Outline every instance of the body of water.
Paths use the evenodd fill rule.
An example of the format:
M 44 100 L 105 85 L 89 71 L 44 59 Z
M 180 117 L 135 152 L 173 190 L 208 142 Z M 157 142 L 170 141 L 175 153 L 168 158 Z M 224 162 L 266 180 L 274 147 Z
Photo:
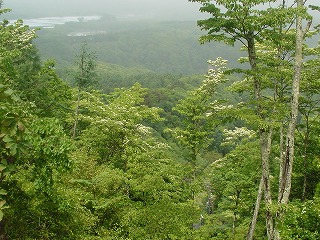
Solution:
M 95 21 L 101 19 L 101 16 L 68 16 L 64 17 L 49 17 L 41 18 L 27 19 L 23 19 L 25 25 L 27 25 L 31 27 L 32 28 L 38 27 L 49 28 L 54 28 L 55 25 L 59 25 L 64 24 L 70 22 L 82 22 Z M 10 22 L 13 22 L 17 20 L 15 20 L 10 20 Z

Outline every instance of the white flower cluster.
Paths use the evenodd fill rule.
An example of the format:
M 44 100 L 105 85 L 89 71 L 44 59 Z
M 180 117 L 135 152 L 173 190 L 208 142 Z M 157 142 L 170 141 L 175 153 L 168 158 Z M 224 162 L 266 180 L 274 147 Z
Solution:
M 153 147 L 153 148 L 158 149 L 163 149 L 167 150 L 167 149 L 171 148 L 167 143 L 157 142 Z
M 227 60 L 225 60 L 220 57 L 218 57 L 215 61 L 209 60 L 207 61 L 212 67 L 208 70 L 207 77 L 208 80 L 215 81 L 218 83 L 223 79 L 224 72 L 225 68 L 226 70 Z
M 211 116 L 215 113 L 219 111 L 230 109 L 231 109 L 235 106 L 231 105 L 226 105 L 218 104 L 218 102 L 219 101 L 215 100 L 211 103 L 210 102 L 210 106 L 213 111 L 214 112 L 210 111 L 206 112 L 205 115 L 206 117 L 210 117 Z
M 233 107 L 233 105 L 223 105 L 219 104 L 221 105 L 215 105 L 213 108 L 214 110 L 219 111 L 228 109 L 232 109 Z
M 234 143 L 241 139 L 245 138 L 250 139 L 254 138 L 256 134 L 255 131 L 247 129 L 246 127 L 239 127 L 241 128 L 235 127 L 235 129 L 230 130 L 226 129 L 223 131 L 225 138 L 225 144 L 228 143 Z
M 15 44 L 16 46 L 21 48 L 24 49 L 30 48 L 32 46 L 31 41 L 33 39 L 36 37 L 36 30 L 34 29 L 30 30 L 26 30 L 24 26 L 18 26 L 10 33 L 11 37 L 11 43 Z
M 207 61 L 211 66 L 207 73 L 206 78 L 203 83 L 199 90 L 202 91 L 212 91 L 214 87 L 225 80 L 224 75 L 224 70 L 226 69 L 227 61 L 228 60 L 225 60 L 220 57 L 219 57 L 215 60 L 209 60 Z
M 217 58 L 217 59 L 213 61 L 214 60 L 208 60 L 208 63 L 214 67 L 216 68 L 225 69 L 228 61 L 223 59 L 220 57 Z
M 151 133 L 151 128 L 143 125 L 141 124 L 139 124 L 135 127 L 137 127 L 137 131 L 142 134 L 145 135 L 147 135 Z

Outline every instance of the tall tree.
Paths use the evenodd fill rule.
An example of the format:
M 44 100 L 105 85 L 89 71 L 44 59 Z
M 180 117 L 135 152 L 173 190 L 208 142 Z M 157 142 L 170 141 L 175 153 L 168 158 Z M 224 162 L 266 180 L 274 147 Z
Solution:
M 35 31 L 26 26 L 25 27 L 20 19 L 11 25 L 7 20 L 3 20 L 0 24 L 0 146 L 1 168 L 1 184 L 9 172 L 9 164 L 14 164 L 24 147 L 25 142 L 24 139 L 26 131 L 26 119 L 29 114 L 27 110 L 28 108 L 28 104 L 22 101 L 14 90 L 14 82 L 17 76 L 17 64 L 15 64 L 15 60 L 23 56 L 26 51 L 32 47 L 31 43 L 35 36 Z M 2 220 L 3 214 L 1 209 L 3 208 L 5 201 L 3 198 L 5 191 L 1 190 L 1 197 L 0 220 Z M 0 15 L 11 10 L 8 9 L 1 9 L 2 5 L 2 0 L 0 3 Z M 0 232 L 3 233 L 2 225 L 0 227 Z
M 301 14 L 297 14 L 296 19 L 296 33 L 295 56 L 294 75 L 292 85 L 292 90 L 291 111 L 286 138 L 285 147 L 285 151 L 280 167 L 279 192 L 278 199 L 279 203 L 288 203 L 291 189 L 291 184 L 292 174 L 294 155 L 294 148 L 295 134 L 296 124 L 299 106 L 300 84 L 302 67 L 303 59 L 303 53 L 302 51 L 305 34 L 302 23 L 303 18 Z M 296 2 L 298 10 L 303 9 L 305 2 L 302 0 L 297 0 Z M 311 22 L 310 22 L 307 27 L 310 27 Z
M 203 36 L 200 40 L 202 43 L 212 41 L 222 41 L 233 45 L 237 40 L 245 45 L 251 69 L 250 77 L 253 88 L 253 95 L 256 102 L 256 113 L 263 123 L 266 117 L 263 110 L 262 101 L 262 81 L 258 73 L 258 68 L 256 48 L 256 41 L 262 41 L 265 28 L 275 28 L 279 24 L 271 19 L 271 14 L 275 15 L 274 9 L 260 10 L 255 9 L 261 4 L 271 2 L 266 0 L 252 1 L 227 1 L 223 0 L 211 1 L 204 1 L 190 0 L 194 2 L 199 2 L 203 5 L 199 11 L 210 13 L 211 17 L 205 20 L 199 20 L 198 25 L 204 30 L 208 31 L 207 35 Z M 271 205 L 272 203 L 270 180 L 269 175 L 269 157 L 271 145 L 271 139 L 272 129 L 268 124 L 264 123 L 259 126 L 262 167 L 262 175 L 264 190 L 265 201 L 267 205 Z M 267 230 L 269 238 L 273 240 L 273 221 L 271 212 L 267 211 L 266 215 L 267 223 Z
M 319 122 L 319 113 L 320 101 L 318 97 L 320 92 L 319 69 L 319 45 L 315 48 L 304 48 L 304 54 L 308 56 L 309 54 L 308 60 L 305 60 L 303 67 L 299 104 L 299 112 L 300 116 L 297 127 L 298 137 L 298 141 L 295 140 L 298 152 L 295 155 L 299 154 L 302 166 L 303 166 L 303 171 L 298 174 L 299 178 L 303 177 L 303 181 L 298 180 L 301 185 L 302 181 L 303 189 L 299 188 L 296 192 L 300 195 L 294 194 L 295 198 L 299 196 L 301 200 L 312 199 L 317 181 L 316 181 L 318 174 L 314 174 L 318 167 L 316 167 L 317 157 L 319 154 L 316 142 L 319 135 L 314 133 L 318 132 Z M 316 54 L 316 58 L 312 57 Z
M 174 108 L 182 117 L 182 123 L 180 127 L 176 127 L 172 132 L 178 141 L 189 149 L 191 153 L 188 160 L 195 170 L 197 158 L 210 144 L 212 136 L 212 129 L 219 125 L 221 121 L 219 117 L 219 109 L 221 106 L 220 102 L 215 98 L 216 88 L 222 83 L 226 82 L 227 80 L 224 74 L 226 67 L 227 61 L 220 58 L 218 58 L 214 61 L 207 61 L 210 65 L 210 69 L 207 74 L 205 79 L 199 88 L 189 92 L 186 98 L 180 100 Z
M 87 88 L 92 85 L 95 79 L 96 71 L 95 73 L 96 65 L 96 56 L 93 52 L 92 53 L 88 47 L 87 43 L 83 44 L 80 50 L 80 54 L 76 57 L 76 64 L 78 68 L 78 70 L 75 77 L 75 84 L 77 87 L 77 98 L 74 117 L 74 121 L 72 133 L 72 138 L 74 139 L 76 137 L 77 133 L 77 129 L 79 110 L 80 101 L 81 95 L 81 91 L 83 91 Z
M 247 75 L 246 84 L 250 83 L 252 87 L 252 95 L 255 108 L 256 119 L 258 123 L 257 129 L 260 136 L 260 147 L 262 167 L 262 177 L 265 201 L 267 206 L 266 211 L 266 223 L 268 239 L 277 239 L 277 232 L 274 225 L 274 217 L 270 209 L 272 202 L 269 161 L 275 120 L 271 116 L 275 109 L 266 99 L 264 94 L 276 87 L 270 87 L 270 79 L 265 77 L 267 69 L 262 68 L 262 59 L 258 57 L 257 45 L 266 41 L 275 44 L 281 42 L 284 38 L 285 34 L 291 26 L 291 22 L 297 17 L 297 22 L 301 21 L 302 16 L 307 17 L 306 11 L 302 7 L 303 3 L 298 3 L 298 8 L 286 7 L 289 1 L 283 1 L 279 5 L 273 0 L 269 1 L 265 0 L 217 0 L 213 1 L 205 0 L 190 0 L 193 2 L 198 2 L 202 4 L 200 11 L 208 13 L 212 16 L 208 19 L 198 21 L 198 25 L 204 30 L 208 31 L 208 34 L 200 38 L 201 43 L 212 41 L 222 41 L 232 45 L 237 41 L 243 43 L 247 51 L 247 55 L 250 66 L 250 71 L 242 71 Z M 291 120 L 288 129 L 286 148 L 288 151 L 287 157 L 293 157 L 293 141 L 296 117 L 297 105 L 299 90 L 298 84 L 300 77 L 302 55 L 300 54 L 303 37 L 303 31 L 301 25 L 297 25 L 297 37 L 295 77 L 292 86 L 293 100 L 291 106 Z M 290 194 L 290 189 L 292 169 L 292 160 L 288 160 L 282 170 L 286 171 L 281 176 L 279 193 Z M 289 195 L 279 196 L 282 202 L 287 202 Z M 263 7 L 264 4 L 269 4 L 269 7 Z M 274 2 L 276 7 L 271 7 Z

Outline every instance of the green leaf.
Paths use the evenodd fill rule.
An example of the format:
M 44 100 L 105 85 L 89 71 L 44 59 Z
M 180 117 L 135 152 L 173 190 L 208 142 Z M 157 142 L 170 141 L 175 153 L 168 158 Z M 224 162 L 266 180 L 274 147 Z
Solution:
M 5 94 L 9 96 L 13 94 L 15 92 L 11 89 L 6 89 L 8 90 L 4 91 Z
M 309 8 L 312 10 L 315 10 L 320 11 L 320 6 L 310 5 L 309 4 Z
M 0 165 L 0 172 L 1 172 L 5 169 L 8 167 L 1 164 Z
M 6 201 L 7 200 L 4 200 L 0 201 L 0 209 L 5 205 Z
M 3 190 L 5 189 L 0 189 L 0 195 L 7 195 L 7 191 Z
M 7 160 L 3 159 L 3 161 L 2 159 L 0 163 L 4 165 L 8 165 L 8 164 Z
M 14 120 L 13 116 L 12 118 L 12 113 L 8 113 L 6 117 L 2 120 L 2 125 L 6 126 L 10 126 Z
M 10 135 L 5 135 L 2 140 L 4 141 L 2 142 L 8 143 L 13 141 L 14 140 L 10 137 L 8 136 Z
M 19 121 L 17 124 L 18 128 L 20 131 L 24 131 L 25 129 L 25 127 L 23 123 Z
M 11 144 L 10 151 L 11 155 L 13 155 L 13 156 L 17 154 L 17 146 L 18 148 L 17 144 L 13 144 L 12 146 Z
M 4 215 L 2 210 L 0 210 L 0 221 L 2 221 Z

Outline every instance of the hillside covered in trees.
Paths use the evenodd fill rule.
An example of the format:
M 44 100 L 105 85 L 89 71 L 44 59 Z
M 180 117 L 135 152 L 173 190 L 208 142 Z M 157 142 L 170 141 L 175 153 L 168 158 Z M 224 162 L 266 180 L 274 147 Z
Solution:
M 195 22 L 187 21 L 176 21 L 160 22 L 153 20 L 135 20 L 117 19 L 105 16 L 100 19 L 95 21 L 82 22 L 70 22 L 63 25 L 58 25 L 51 29 L 43 29 L 38 32 L 39 36 L 35 42 L 44 58 L 52 57 L 57 60 L 58 66 L 65 65 L 72 65 L 74 61 L 73 57 L 85 40 L 89 44 L 93 52 L 96 52 L 98 61 L 115 64 L 127 67 L 134 67 L 139 66 L 157 72 L 165 73 L 188 74 L 204 74 L 207 70 L 207 65 L 204 63 L 209 59 L 221 56 L 225 58 L 235 55 L 241 57 L 241 50 L 219 44 L 215 47 L 207 45 L 199 45 L 198 38 L 202 35 Z M 235 65 L 237 61 L 230 57 L 232 63 Z
M 88 22 L 81 20 L 39 30 L 24 24 L 22 20 L 12 22 L 5 20 L 9 10 L 0 3 L 0 13 L 3 20 L 0 24 L 0 239 L 145 240 L 266 239 L 270 240 L 289 239 L 320 240 L 320 121 L 319 117 L 320 65 L 320 49 L 317 43 L 319 26 L 312 17 L 320 8 L 306 1 L 228 0 L 214 1 L 190 0 L 200 4 L 204 17 L 196 23 L 188 21 L 126 21 L 107 16 Z

